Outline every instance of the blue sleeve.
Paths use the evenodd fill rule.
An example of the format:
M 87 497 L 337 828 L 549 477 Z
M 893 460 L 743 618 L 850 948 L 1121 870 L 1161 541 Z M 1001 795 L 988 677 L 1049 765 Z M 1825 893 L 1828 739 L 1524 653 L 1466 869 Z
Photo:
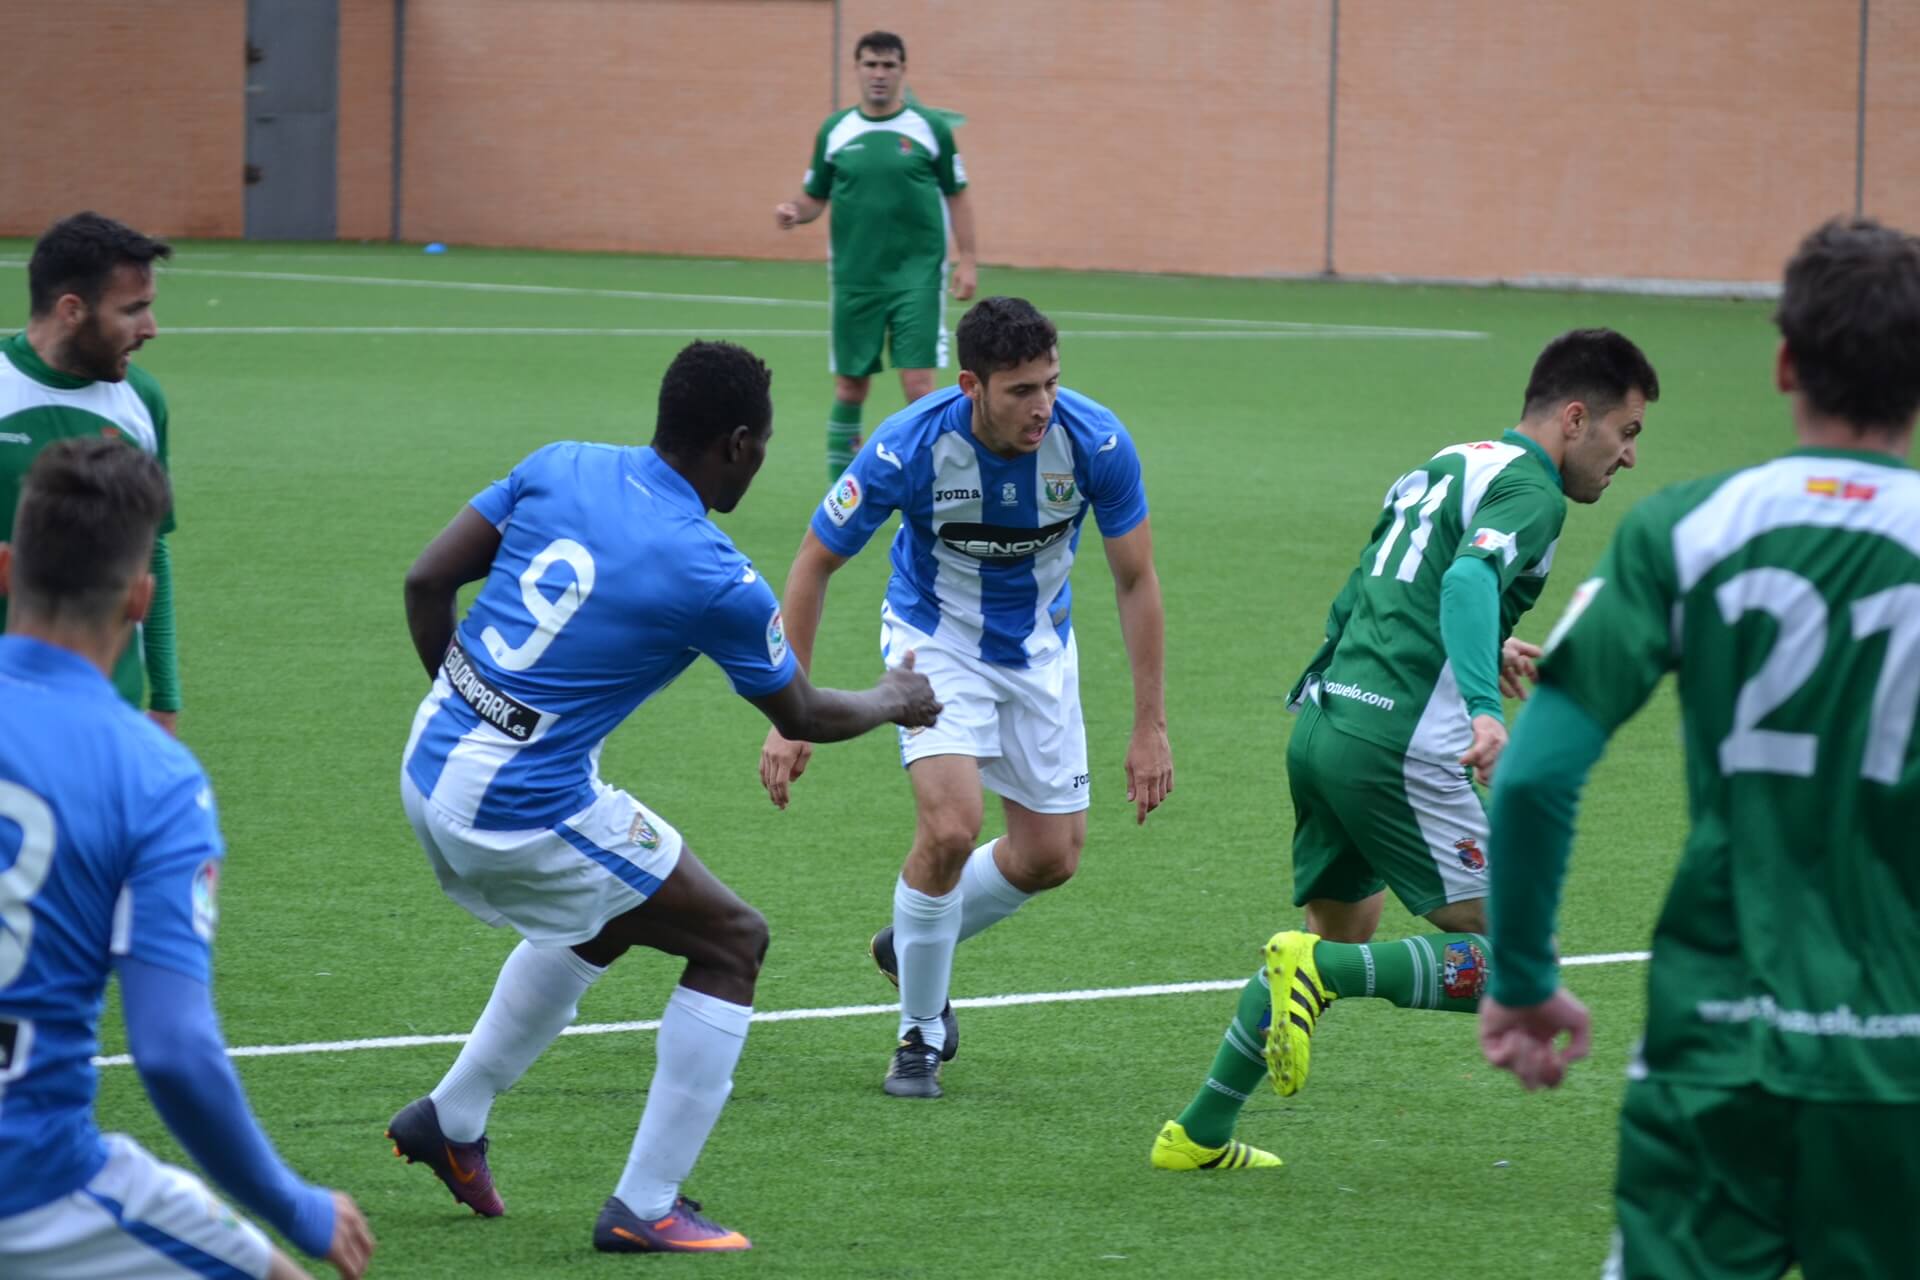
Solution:
M 742 561 L 732 571 L 728 582 L 718 590 L 694 629 L 694 644 L 726 672 L 735 692 L 745 698 L 761 697 L 779 691 L 792 681 L 798 669 L 784 636 L 779 604 L 763 579 Z
M 127 958 L 119 965 L 129 1049 L 154 1106 L 173 1135 L 219 1188 L 272 1226 L 310 1256 L 325 1256 L 334 1231 L 334 1206 L 329 1191 L 306 1184 L 284 1164 L 258 1126 L 224 1048 L 206 983 L 161 966 Z
M 1088 461 L 1086 491 L 1102 536 L 1109 538 L 1122 537 L 1147 518 L 1148 510 L 1140 461 L 1130 435 L 1113 419 Z
M 868 440 L 844 474 L 833 485 L 812 517 L 811 527 L 817 538 L 834 554 L 849 557 L 859 552 L 894 511 L 904 506 L 908 491 L 907 458 L 896 443 L 881 433 Z
M 142 824 L 133 834 L 135 851 L 117 906 L 110 948 L 113 955 L 163 967 L 202 984 L 211 982 L 210 945 L 217 918 L 217 894 L 224 851 L 210 786 L 197 766 L 165 772 L 141 794 Z
M 468 504 L 498 529 L 504 528 L 519 497 L 523 479 L 528 470 L 562 445 L 557 443 L 545 446 L 521 461 L 507 476 L 493 483 L 474 497 Z
M 1465 556 L 1455 559 L 1442 578 L 1439 624 L 1444 650 L 1469 715 L 1504 718 L 1499 686 L 1500 635 L 1500 573 L 1489 560 Z

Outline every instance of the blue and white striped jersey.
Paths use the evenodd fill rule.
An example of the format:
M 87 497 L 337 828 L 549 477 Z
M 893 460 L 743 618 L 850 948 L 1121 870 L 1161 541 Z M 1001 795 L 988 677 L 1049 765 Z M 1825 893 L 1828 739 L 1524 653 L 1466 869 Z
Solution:
M 858 553 L 894 510 L 904 517 L 892 545 L 887 604 L 903 621 L 985 661 L 1018 668 L 1046 660 L 1062 650 L 1070 629 L 1071 588 L 1068 577 L 1086 513 L 1092 509 L 1103 537 L 1123 536 L 1147 517 L 1147 506 L 1138 455 L 1124 427 L 1104 405 L 1062 387 L 1049 428 L 1035 453 L 1011 459 L 990 452 L 972 433 L 972 402 L 956 387 L 925 396 L 882 422 L 812 517 L 811 530 L 828 549 L 843 557 Z
M 738 694 L 752 699 L 779 691 L 798 670 L 785 641 L 777 599 L 747 560 L 711 520 L 694 489 L 651 449 L 562 442 L 539 450 L 471 501 L 475 510 L 502 530 L 502 541 L 482 590 L 461 623 L 440 672 L 415 717 L 403 767 L 420 791 L 454 819 L 484 831 L 548 828 L 587 807 L 594 798 L 599 747 L 609 732 L 704 653 L 725 670 Z
M 105 984 L 116 958 L 126 956 L 207 983 L 223 846 L 206 777 L 190 752 L 122 700 L 111 683 L 82 657 L 25 636 L 0 636 L 0 1219 L 45 1204 L 87 1184 L 107 1158 L 92 1112 L 97 1083 L 94 1065 Z

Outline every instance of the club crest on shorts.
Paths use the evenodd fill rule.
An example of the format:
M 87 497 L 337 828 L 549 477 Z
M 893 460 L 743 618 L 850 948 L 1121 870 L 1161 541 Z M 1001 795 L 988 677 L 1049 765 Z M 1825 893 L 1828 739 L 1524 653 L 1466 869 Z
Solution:
M 651 826 L 644 811 L 636 809 L 629 831 L 629 842 L 649 851 L 653 851 L 659 848 L 661 838 L 656 829 Z
M 1442 955 L 1441 984 L 1445 995 L 1450 998 L 1465 999 L 1479 997 L 1484 990 L 1488 979 L 1485 957 L 1480 947 L 1471 942 L 1448 943 Z
M 1062 504 L 1070 502 L 1074 498 L 1076 489 L 1073 473 L 1042 473 L 1044 491 L 1049 503 Z
M 1485 854 L 1479 847 L 1475 837 L 1469 836 L 1454 842 L 1453 847 L 1461 864 L 1465 869 L 1476 873 L 1485 871 L 1487 864 Z

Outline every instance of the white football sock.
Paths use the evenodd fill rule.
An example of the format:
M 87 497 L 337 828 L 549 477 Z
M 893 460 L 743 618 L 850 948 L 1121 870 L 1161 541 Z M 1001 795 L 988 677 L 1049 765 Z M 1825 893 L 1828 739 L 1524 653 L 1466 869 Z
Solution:
M 539 1055 L 577 1016 L 579 999 L 606 970 L 588 963 L 568 948 L 537 948 L 523 940 L 507 958 L 485 1009 L 452 1067 L 431 1093 L 443 1134 L 455 1142 L 473 1142 L 483 1134 L 493 1099 L 511 1088 Z
M 940 1015 L 947 1003 L 954 951 L 959 935 L 963 894 L 958 888 L 938 898 L 909 887 L 903 878 L 897 881 L 894 902 L 894 943 L 901 998 L 900 1037 L 904 1038 L 910 1028 L 919 1028 L 923 1043 L 932 1048 L 944 1048 L 945 1034 Z
M 669 1214 L 733 1087 L 732 1074 L 742 1050 L 751 1020 L 751 1008 L 678 986 L 669 999 L 658 1035 L 656 1068 L 628 1161 L 614 1194 L 641 1219 L 654 1222 Z
M 1016 888 L 998 868 L 993 855 L 997 840 L 990 840 L 973 852 L 963 870 L 959 887 L 963 898 L 958 940 L 965 940 L 1009 916 L 1033 895 Z

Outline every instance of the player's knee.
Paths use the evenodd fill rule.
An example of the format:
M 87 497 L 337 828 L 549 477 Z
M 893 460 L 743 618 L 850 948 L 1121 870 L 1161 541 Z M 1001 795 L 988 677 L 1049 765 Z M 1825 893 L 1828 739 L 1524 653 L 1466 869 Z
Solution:
M 843 403 L 854 404 L 863 404 L 868 397 L 870 382 L 869 378 L 855 378 L 836 374 L 835 383 L 835 398 Z
M 1084 844 L 1084 833 L 1064 834 L 1056 841 L 1015 849 L 1013 859 L 1014 869 L 1009 878 L 1023 892 L 1034 893 L 1052 889 L 1064 884 L 1076 874 Z
M 1487 917 L 1484 897 L 1446 904 L 1428 913 L 1426 918 L 1438 929 L 1444 932 L 1483 934 L 1487 932 Z
M 770 932 L 764 916 L 756 909 L 741 902 L 736 908 L 728 913 L 713 936 L 724 968 L 750 982 L 756 978 L 764 962 L 770 940 Z
M 970 856 L 979 834 L 979 823 L 963 813 L 933 814 L 922 820 L 921 843 L 929 860 L 942 867 L 958 867 Z

